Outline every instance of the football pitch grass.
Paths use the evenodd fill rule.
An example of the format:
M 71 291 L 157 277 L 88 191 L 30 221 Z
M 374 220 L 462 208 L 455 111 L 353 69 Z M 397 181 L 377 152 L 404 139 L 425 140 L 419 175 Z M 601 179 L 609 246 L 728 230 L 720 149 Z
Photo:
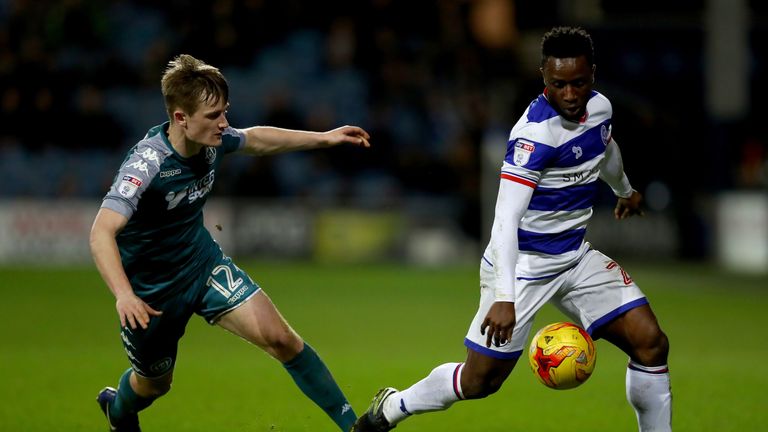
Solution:
M 427 375 L 437 364 L 464 360 L 463 336 L 478 302 L 477 266 L 425 269 L 396 265 L 328 265 L 303 263 L 239 262 L 267 292 L 290 323 L 321 354 L 358 413 L 362 413 L 376 390 L 383 386 L 405 387 Z M 104 385 L 116 386 L 119 376 L 128 366 L 118 335 L 113 298 L 93 268 L 0 268 L 0 432 L 103 431 L 107 427 L 94 398 Z M 768 340 L 762 324 L 768 304 L 768 280 L 763 276 L 740 276 L 719 272 L 713 266 L 680 264 L 658 265 L 625 263 L 625 267 L 646 293 L 671 343 L 671 367 L 674 408 L 673 421 L 675 431 L 734 431 L 763 430 L 768 422 L 768 374 L 764 371 L 768 357 Z M 194 316 L 181 343 L 172 391 L 141 415 L 144 431 L 336 431 L 335 426 L 299 392 L 281 366 L 258 349 Z M 397 431 L 636 431 L 635 417 L 624 396 L 626 356 L 604 341 L 598 341 L 596 373 L 580 388 L 563 391 L 549 390 L 537 382 L 524 358 L 499 392 L 485 400 L 457 403 L 449 411 L 416 416 L 397 427 Z M 565 318 L 549 305 L 538 315 L 535 328 Z

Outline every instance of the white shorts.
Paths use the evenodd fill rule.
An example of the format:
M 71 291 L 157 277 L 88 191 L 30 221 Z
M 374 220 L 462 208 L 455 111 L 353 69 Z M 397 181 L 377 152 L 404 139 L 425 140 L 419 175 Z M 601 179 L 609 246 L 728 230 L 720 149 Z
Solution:
M 527 346 L 528 338 L 536 313 L 549 300 L 569 318 L 584 328 L 590 335 L 598 328 L 631 309 L 648 303 L 643 293 L 622 268 L 614 261 L 598 251 L 590 249 L 575 266 L 557 275 L 543 279 L 534 280 L 516 279 L 516 300 L 515 304 L 516 322 L 511 340 L 499 347 L 492 344 L 490 348 L 486 347 L 486 336 L 481 334 L 480 327 L 495 299 L 493 290 L 488 282 L 493 276 L 493 269 L 487 261 L 481 259 L 480 274 L 480 288 L 481 294 L 479 308 L 471 324 L 465 339 L 465 344 L 468 348 L 494 358 L 505 359 L 517 359 Z

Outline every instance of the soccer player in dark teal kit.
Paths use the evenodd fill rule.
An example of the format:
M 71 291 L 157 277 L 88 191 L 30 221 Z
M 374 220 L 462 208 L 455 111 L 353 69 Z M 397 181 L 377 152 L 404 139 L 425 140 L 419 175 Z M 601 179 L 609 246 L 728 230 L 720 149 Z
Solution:
M 282 363 L 303 393 L 325 411 L 341 430 L 349 430 L 356 416 L 330 372 L 316 353 L 285 321 L 263 290 L 223 252 L 203 225 L 203 206 L 214 184 L 216 172 L 225 154 L 236 152 L 258 155 L 329 147 L 344 144 L 369 147 L 369 134 L 359 127 L 346 126 L 322 133 L 291 130 L 270 127 L 232 128 L 227 121 L 228 85 L 220 70 L 188 55 L 180 55 L 170 63 L 162 78 L 162 91 L 170 121 L 149 129 L 146 136 L 129 151 L 95 219 L 90 236 L 91 251 L 97 268 L 114 296 L 121 326 L 121 338 L 132 367 L 121 376 L 117 390 L 108 386 L 99 393 L 97 400 L 113 431 L 140 431 L 138 413 L 170 390 L 179 341 L 192 314 L 197 314 L 254 344 Z

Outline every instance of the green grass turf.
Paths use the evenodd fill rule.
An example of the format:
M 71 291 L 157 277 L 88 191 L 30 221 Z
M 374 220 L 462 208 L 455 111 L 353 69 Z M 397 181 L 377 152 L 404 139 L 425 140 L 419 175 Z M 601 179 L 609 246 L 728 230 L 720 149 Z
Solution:
M 387 385 L 403 388 L 424 377 L 437 364 L 464 359 L 463 337 L 477 304 L 477 267 L 471 266 L 440 269 L 419 269 L 395 265 L 337 266 L 332 264 L 240 263 L 266 290 L 292 325 L 323 357 L 359 414 L 378 388 Z M 128 366 L 118 335 L 113 299 L 94 269 L 0 268 L 0 431 L 105 431 L 105 424 L 94 400 L 100 387 L 117 384 L 118 375 Z M 662 325 L 670 338 L 675 431 L 756 431 L 768 424 L 765 365 L 768 349 L 762 318 L 768 304 L 767 278 L 729 275 L 704 265 L 637 265 L 626 267 L 648 295 Z M 334 431 L 331 421 L 300 394 L 280 365 L 260 350 L 194 317 L 181 343 L 173 390 L 141 415 L 145 431 Z M 446 412 L 418 416 L 399 425 L 397 431 L 636 431 L 634 416 L 624 397 L 625 355 L 604 341 L 598 341 L 598 362 L 594 376 L 578 390 L 552 391 L 537 383 L 526 363 L 520 363 L 500 392 L 483 401 L 459 402 Z M 535 328 L 564 318 L 548 306 L 540 313 Z

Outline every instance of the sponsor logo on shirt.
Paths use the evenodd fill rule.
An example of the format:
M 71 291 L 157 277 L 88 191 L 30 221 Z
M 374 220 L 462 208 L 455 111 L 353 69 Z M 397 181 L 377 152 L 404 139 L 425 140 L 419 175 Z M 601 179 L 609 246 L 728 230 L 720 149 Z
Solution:
M 567 172 L 562 175 L 562 182 L 572 182 L 574 183 L 579 182 L 583 182 L 590 179 L 593 176 L 599 174 L 599 165 L 589 170 L 584 171 L 572 172 Z
M 141 152 L 137 152 L 134 154 L 140 158 L 131 163 L 126 166 L 132 168 L 149 175 L 148 168 L 148 161 L 154 163 L 155 166 L 159 166 L 160 161 L 159 160 L 158 153 L 154 150 L 150 148 L 147 148 Z
M 142 172 L 148 175 L 148 166 L 146 162 L 142 160 L 138 160 L 133 163 L 128 165 L 128 167 L 130 167 Z
M 118 193 L 124 197 L 129 199 L 133 197 L 140 186 L 143 184 L 141 180 L 136 177 L 128 175 L 122 176 L 122 178 L 120 183 L 117 188 Z
M 212 170 L 202 178 L 178 192 L 169 192 L 164 199 L 169 203 L 167 209 L 170 210 L 176 207 L 181 202 L 184 197 L 188 197 L 188 202 L 191 204 L 196 200 L 203 197 L 209 193 L 212 189 L 215 177 L 215 171 Z
M 523 166 L 527 164 L 530 159 L 531 154 L 535 151 L 535 146 L 531 143 L 522 140 L 518 140 L 515 144 L 513 159 L 514 164 L 518 166 Z
M 150 148 L 146 148 L 143 152 L 138 154 L 142 157 L 142 158 L 148 161 L 154 162 L 159 165 L 159 160 L 158 155 L 156 151 Z
M 181 173 L 181 169 L 176 169 L 168 170 L 160 172 L 160 176 L 161 178 L 172 177 L 177 175 Z

